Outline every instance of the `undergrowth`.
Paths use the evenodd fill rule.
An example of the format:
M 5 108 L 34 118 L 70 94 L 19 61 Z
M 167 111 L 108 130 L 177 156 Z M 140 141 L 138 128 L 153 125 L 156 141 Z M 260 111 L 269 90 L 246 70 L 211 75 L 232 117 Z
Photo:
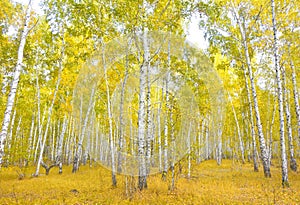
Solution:
M 98 165 L 90 166 L 81 166 L 79 171 L 75 174 L 71 173 L 72 167 L 64 167 L 64 173 L 59 176 L 57 168 L 52 169 L 50 175 L 47 176 L 42 173 L 39 177 L 31 177 L 31 173 L 34 173 L 34 167 L 21 168 L 11 167 L 8 168 L 2 167 L 0 173 L 0 204 L 144 204 L 142 205 L 151 204 L 300 204 L 300 180 L 299 173 L 289 172 L 289 177 L 290 187 L 286 188 L 282 188 L 281 183 L 281 173 L 280 166 L 272 166 L 271 170 L 272 174 L 272 178 L 265 178 L 261 167 L 259 172 L 253 172 L 252 164 L 242 164 L 225 159 L 219 167 L 214 160 L 202 162 L 200 165 L 193 164 L 192 171 L 190 179 L 187 178 L 187 170 L 183 169 L 182 173 L 176 175 L 176 186 L 174 190 L 170 191 L 170 174 L 167 181 L 162 181 L 160 174 L 149 176 L 148 181 L 148 189 L 141 191 L 137 189 L 132 189 L 130 193 L 126 190 L 125 181 L 130 178 L 120 175 L 117 176 L 118 183 L 116 188 L 111 186 L 111 175 L 110 171 Z M 137 179 L 131 178 L 131 183 L 136 185 Z M 24 175 L 21 180 L 19 176 L 20 172 Z

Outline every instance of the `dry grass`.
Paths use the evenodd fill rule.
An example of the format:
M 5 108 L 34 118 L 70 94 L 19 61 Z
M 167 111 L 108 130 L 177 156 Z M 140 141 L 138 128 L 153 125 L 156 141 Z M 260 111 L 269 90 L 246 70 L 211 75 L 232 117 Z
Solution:
M 116 188 L 111 187 L 111 176 L 109 171 L 99 166 L 93 167 L 81 167 L 78 173 L 71 175 L 71 167 L 64 167 L 64 173 L 60 175 L 55 167 L 48 176 L 43 175 L 37 178 L 29 177 L 35 168 L 31 167 L 21 170 L 26 176 L 21 180 L 18 179 L 18 168 L 14 167 L 8 168 L 3 168 L 0 172 L 0 204 L 144 204 L 142 205 L 151 204 L 300 204 L 300 178 L 299 173 L 295 173 L 289 172 L 290 188 L 281 188 L 280 166 L 273 166 L 271 170 L 272 174 L 272 178 L 268 179 L 264 178 L 261 168 L 259 173 L 252 172 L 252 164 L 246 164 L 242 165 L 228 160 L 224 160 L 222 166 L 217 166 L 215 161 L 207 161 L 193 167 L 191 179 L 187 179 L 184 173 L 177 177 L 175 191 L 168 191 L 169 181 L 163 183 L 160 175 L 150 176 L 148 180 L 148 189 L 141 192 L 136 190 L 129 198 L 125 193 L 125 176 L 117 176 L 118 184 Z

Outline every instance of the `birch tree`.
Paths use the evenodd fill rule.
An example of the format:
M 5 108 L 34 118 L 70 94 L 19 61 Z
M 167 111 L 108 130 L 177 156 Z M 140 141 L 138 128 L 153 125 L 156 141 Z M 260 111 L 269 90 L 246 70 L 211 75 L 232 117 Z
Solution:
M 11 84 L 10 92 L 7 100 L 6 109 L 4 115 L 0 136 L 0 167 L 2 164 L 2 162 L 4 154 L 4 148 L 8 130 L 9 124 L 11 119 L 11 115 L 14 104 L 16 94 L 21 73 L 23 70 L 24 64 L 23 66 L 24 48 L 26 43 L 26 39 L 28 34 L 30 30 L 29 24 L 30 20 L 31 4 L 31 0 L 29 0 L 29 2 L 26 11 L 24 25 L 21 34 L 20 42 L 18 50 L 18 56 L 12 83 Z
M 112 185 L 115 186 L 117 185 L 116 176 L 115 151 L 114 141 L 113 136 L 113 129 L 112 118 L 111 103 L 109 86 L 107 72 L 106 64 L 105 59 L 104 46 L 103 44 L 102 51 L 102 58 L 104 69 L 104 77 L 106 89 L 107 101 L 107 107 L 109 126 L 109 140 L 111 156 L 111 160 L 112 178 Z M 120 112 L 122 112 L 121 110 Z
M 246 69 L 243 68 L 244 73 L 245 85 L 246 90 L 247 94 L 247 98 L 249 105 L 250 122 L 252 141 L 252 154 L 254 170 L 256 172 L 258 172 L 258 166 L 256 154 L 257 150 L 256 145 L 255 131 L 254 127 L 253 110 L 251 98 L 249 89 L 248 80 L 246 72 Z
M 284 186 L 289 186 L 288 179 L 287 161 L 286 156 L 285 140 L 284 129 L 284 117 L 283 100 L 282 81 L 281 77 L 282 79 L 281 71 L 279 65 L 279 60 L 278 43 L 278 39 L 276 18 L 275 5 L 275 1 L 271 0 L 272 14 L 272 23 L 274 40 L 273 44 L 274 52 L 274 63 L 276 74 L 277 89 L 278 103 L 279 111 L 280 131 L 280 136 L 281 154 L 281 158 L 282 178 L 282 185 Z
M 258 102 L 256 88 L 254 81 L 254 78 L 252 68 L 249 51 L 246 34 L 245 27 L 241 21 L 242 18 L 239 15 L 235 7 L 235 5 L 231 2 L 232 7 L 233 11 L 234 17 L 237 22 L 241 36 L 242 44 L 246 61 L 246 65 L 248 69 L 253 100 L 255 113 L 256 115 L 256 120 L 259 139 L 260 144 L 261 156 L 263 164 L 264 172 L 265 177 L 271 177 L 270 168 L 270 166 L 268 162 L 268 155 L 262 126 L 261 119 Z
M 139 175 L 138 186 L 140 190 L 147 188 L 147 183 L 146 162 L 145 156 L 146 140 L 145 142 L 146 134 L 146 89 L 147 69 L 149 65 L 150 56 L 147 35 L 148 29 L 144 28 L 143 38 L 143 42 L 144 56 L 143 63 L 140 67 L 139 88 L 139 100 L 138 121 L 138 148 L 139 170 Z M 144 8 L 146 3 L 144 0 Z

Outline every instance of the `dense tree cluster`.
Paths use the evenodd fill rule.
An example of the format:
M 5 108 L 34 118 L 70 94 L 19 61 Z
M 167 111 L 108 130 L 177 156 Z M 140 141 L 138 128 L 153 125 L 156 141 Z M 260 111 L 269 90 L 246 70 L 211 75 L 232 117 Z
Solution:
M 35 176 L 39 175 L 41 165 L 49 173 L 52 167 L 59 166 L 60 174 L 64 165 L 72 165 L 74 173 L 78 171 L 81 164 L 101 163 L 112 171 L 112 185 L 117 186 L 116 173 L 125 173 L 130 181 L 133 176 L 138 176 L 138 189 L 147 188 L 147 175 L 160 172 L 164 181 L 168 172 L 172 172 L 171 189 L 175 187 L 174 173 L 181 170 L 181 161 L 186 161 L 190 175 L 192 159 L 199 163 L 208 159 L 215 159 L 219 165 L 225 157 L 243 162 L 253 161 L 254 171 L 258 171 L 261 163 L 265 177 L 271 177 L 273 159 L 280 158 L 282 169 L 282 182 L 284 186 L 288 185 L 288 170 L 297 171 L 297 158 L 300 154 L 299 58 L 300 20 L 299 14 L 300 2 L 293 0 L 219 0 L 197 1 L 175 0 L 117 0 L 88 0 L 84 1 L 42 0 L 43 15 L 34 12 L 31 1 L 26 5 L 5 0 L 0 2 L 0 75 L 1 89 L 0 106 L 2 126 L 0 136 L 0 166 L 36 166 Z M 204 30 L 209 46 L 203 52 L 186 42 L 184 29 L 193 14 L 200 18 L 199 27 Z

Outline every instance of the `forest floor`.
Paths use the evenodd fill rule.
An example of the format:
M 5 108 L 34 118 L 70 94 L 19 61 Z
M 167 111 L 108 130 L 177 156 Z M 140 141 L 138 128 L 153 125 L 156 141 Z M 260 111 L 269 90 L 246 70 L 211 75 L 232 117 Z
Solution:
M 186 174 L 187 170 L 183 169 L 182 173 L 176 176 L 176 188 L 172 191 L 169 190 L 170 180 L 164 181 L 161 180 L 161 174 L 153 175 L 148 178 L 148 189 L 141 191 L 135 190 L 130 194 L 126 193 L 125 176 L 117 175 L 118 184 L 116 188 L 111 186 L 111 172 L 99 165 L 93 166 L 81 166 L 79 171 L 75 174 L 71 173 L 71 167 L 63 167 L 64 174 L 58 175 L 58 168 L 53 168 L 48 176 L 44 175 L 44 169 L 41 168 L 41 176 L 34 178 L 30 176 L 34 171 L 34 167 L 21 168 L 11 167 L 8 168 L 2 167 L 0 173 L 0 204 L 144 204 L 244 204 L 300 204 L 300 173 L 289 172 L 290 187 L 286 188 L 282 188 L 281 183 L 281 171 L 280 166 L 274 164 L 271 168 L 272 178 L 264 178 L 261 166 L 259 172 L 253 172 L 252 164 L 249 163 L 243 164 L 229 160 L 223 160 L 222 165 L 218 166 L 215 161 L 209 160 L 196 165 L 192 165 L 191 179 L 187 179 Z M 21 170 L 26 176 L 21 180 L 18 179 Z M 137 179 L 132 183 L 136 184 Z

